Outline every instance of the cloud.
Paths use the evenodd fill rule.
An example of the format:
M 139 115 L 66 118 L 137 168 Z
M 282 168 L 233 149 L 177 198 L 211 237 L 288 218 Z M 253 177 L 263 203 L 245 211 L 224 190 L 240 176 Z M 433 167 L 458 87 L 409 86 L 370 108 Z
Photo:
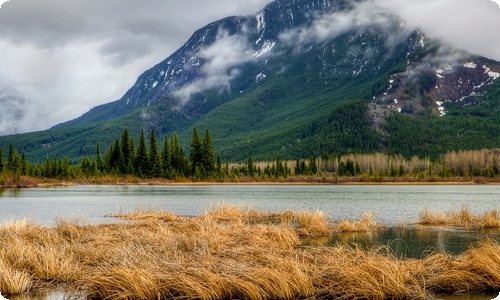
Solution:
M 220 30 L 214 43 L 207 48 L 202 50 L 198 56 L 204 63 L 201 69 L 201 78 L 175 92 L 174 95 L 180 98 L 183 103 L 187 102 L 191 95 L 211 88 L 229 88 L 231 81 L 240 74 L 237 66 L 255 60 L 254 56 L 256 52 L 252 47 L 247 38 L 244 29 L 242 34 L 230 35 L 225 30 Z
M 16 0 L 0 1 L 0 82 L 4 88 L 9 87 L 17 96 L 9 100 L 13 109 L 18 107 L 23 114 L 11 113 L 9 119 L 0 113 L 0 134 L 14 130 L 20 132 L 44 129 L 56 124 L 79 116 L 94 106 L 118 99 L 130 88 L 141 73 L 167 57 L 181 46 L 195 30 L 211 22 L 230 15 L 249 15 L 257 12 L 272 0 L 191 0 L 175 1 L 153 0 L 146 1 L 134 0 L 113 1 L 109 0 Z M 490 0 L 370 0 L 357 12 L 318 17 L 312 28 L 284 33 L 281 37 L 284 41 L 320 42 L 333 37 L 358 24 L 379 22 L 385 10 L 399 14 L 407 26 L 421 29 L 431 38 L 440 39 L 453 46 L 500 61 L 500 8 Z M 227 87 L 231 79 L 238 75 L 238 71 L 234 66 L 241 62 L 250 61 L 253 54 L 246 40 L 237 41 L 222 33 L 217 43 L 201 54 L 207 62 L 203 70 L 205 76 L 189 88 L 193 91 L 184 90 L 185 95 L 207 87 L 220 86 Z M 368 13 L 372 8 L 377 14 Z
M 386 10 L 379 7 L 370 2 L 366 2 L 355 5 L 352 10 L 323 14 L 317 14 L 314 19 L 311 25 L 295 28 L 282 33 L 279 37 L 281 41 L 288 44 L 297 45 L 299 47 L 314 43 L 318 44 L 335 38 L 350 30 L 363 27 L 369 25 L 388 26 L 389 16 Z
M 373 0 L 373 3 L 382 8 L 395 13 L 403 19 L 408 27 L 421 29 L 427 36 L 434 39 L 438 39 L 454 47 L 500 61 L 500 20 L 500 10 L 495 3 L 489 0 L 421 0 L 417 1 L 407 0 Z
M 113 1 L 109 0 L 75 0 L 71 1 L 57 0 L 12 0 L 2 3 L 0 14 L 0 82 L 5 89 L 16 90 L 17 97 L 8 100 L 12 108 L 19 109 L 22 113 L 7 113 L 5 108 L 0 113 L 0 134 L 24 132 L 44 129 L 79 116 L 95 106 L 119 99 L 134 83 L 140 74 L 177 50 L 198 28 L 228 15 L 246 15 L 255 13 L 271 0 L 192 0 L 174 1 L 152 0 L 148 1 L 132 0 Z

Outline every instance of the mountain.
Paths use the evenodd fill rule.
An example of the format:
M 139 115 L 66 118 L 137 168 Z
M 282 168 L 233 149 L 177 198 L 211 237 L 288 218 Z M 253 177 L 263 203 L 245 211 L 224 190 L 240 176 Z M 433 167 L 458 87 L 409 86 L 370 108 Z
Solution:
M 215 148 L 221 151 L 225 160 L 245 160 L 250 154 L 258 159 L 293 158 L 335 153 L 384 151 L 405 155 L 436 156 L 449 150 L 500 146 L 500 114 L 500 63 L 429 39 L 419 30 L 406 28 L 398 17 L 375 7 L 368 1 L 338 0 L 275 0 L 254 16 L 233 16 L 212 23 L 196 31 L 180 49 L 141 75 L 121 99 L 94 108 L 77 119 L 56 126 L 46 131 L 0 138 L 0 147 L 6 148 L 9 142 L 32 159 L 67 155 L 76 160 L 86 155 L 94 155 L 96 142 L 106 148 L 127 126 L 136 138 L 141 129 L 155 128 L 160 136 L 178 131 L 184 146 L 188 144 L 193 126 L 210 129 Z

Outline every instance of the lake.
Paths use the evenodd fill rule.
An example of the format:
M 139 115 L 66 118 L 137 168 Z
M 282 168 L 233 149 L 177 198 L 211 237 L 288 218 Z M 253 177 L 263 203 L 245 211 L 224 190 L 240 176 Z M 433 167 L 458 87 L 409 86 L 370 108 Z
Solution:
M 500 186 L 496 185 L 170 185 L 152 186 L 84 186 L 50 187 L 0 191 L 0 218 L 3 222 L 15 220 L 26 219 L 49 226 L 54 226 L 57 218 L 76 219 L 84 223 L 100 223 L 117 222 L 115 218 L 104 217 L 107 215 L 139 209 L 149 209 L 162 210 L 184 215 L 197 215 L 219 203 L 227 203 L 252 206 L 259 210 L 268 211 L 300 210 L 322 211 L 333 220 L 358 218 L 362 213 L 370 212 L 374 213 L 376 221 L 390 227 L 399 224 L 412 224 L 416 221 L 422 208 L 437 211 L 459 210 L 465 206 L 473 213 L 481 213 L 485 211 L 500 208 Z M 306 244 L 332 244 L 339 241 L 369 246 L 375 244 L 390 245 L 398 256 L 421 257 L 429 248 L 456 254 L 464 251 L 473 242 L 489 237 L 500 240 L 500 230 L 485 230 L 467 231 L 450 228 L 442 228 L 421 232 L 410 228 L 406 230 L 398 230 L 394 228 L 375 233 L 350 233 L 306 242 Z
M 481 213 L 488 210 L 500 209 L 500 185 L 494 185 L 182 185 L 144 186 L 89 186 L 45 187 L 15 190 L 11 189 L 0 190 L 0 223 L 16 220 L 27 219 L 48 226 L 53 226 L 59 217 L 69 219 L 76 218 L 82 222 L 95 224 L 118 221 L 105 215 L 140 209 L 149 209 L 162 210 L 184 215 L 197 215 L 214 205 L 224 203 L 252 206 L 258 210 L 269 211 L 299 210 L 323 211 L 331 219 L 356 219 L 365 212 L 373 212 L 377 222 L 390 226 L 415 223 L 422 208 L 437 211 L 459 210 L 465 206 L 473 213 Z M 473 242 L 488 237 L 500 240 L 499 230 L 472 232 L 447 228 L 421 232 L 409 229 L 403 231 L 395 227 L 379 233 L 346 234 L 309 241 L 309 244 L 329 244 L 337 242 L 359 243 L 368 246 L 379 243 L 391 246 L 396 256 L 421 257 L 429 248 L 454 254 L 462 252 Z M 61 294 L 51 291 L 47 294 L 35 296 L 31 299 L 58 299 Z M 454 297 L 454 299 L 493 299 L 488 295 L 468 295 L 463 298 Z
M 425 208 L 434 211 L 458 210 L 464 206 L 474 213 L 480 213 L 488 210 L 500 208 L 500 185 L 166 185 L 162 186 L 87 186 L 47 187 L 12 190 L 0 190 L 0 220 L 29 219 L 42 224 L 53 224 L 55 217 L 72 218 L 77 217 L 86 222 L 93 223 L 109 222 L 105 215 L 136 209 L 157 209 L 184 215 L 197 215 L 216 204 L 223 203 L 250 205 L 259 210 L 270 211 L 297 210 L 320 210 L 333 219 L 354 219 L 366 212 L 373 212 L 379 222 L 390 226 L 400 223 L 411 223 L 415 222 L 421 210 Z

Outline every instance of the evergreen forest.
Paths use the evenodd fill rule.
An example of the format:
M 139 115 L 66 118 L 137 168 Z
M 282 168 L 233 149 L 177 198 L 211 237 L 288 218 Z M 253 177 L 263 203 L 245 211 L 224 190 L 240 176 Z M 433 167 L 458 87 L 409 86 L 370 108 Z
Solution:
M 42 162 L 30 162 L 10 144 L 6 152 L 0 147 L 0 187 L 12 187 L 35 186 L 41 183 L 56 184 L 66 181 L 80 183 L 131 183 L 150 182 L 154 178 L 156 183 L 205 181 L 204 182 L 313 182 L 335 183 L 352 182 L 421 182 L 450 181 L 482 183 L 500 180 L 500 149 L 466 150 L 450 151 L 436 158 L 430 157 L 407 157 L 400 155 L 377 153 L 332 153 L 319 156 L 313 155 L 305 159 L 285 160 L 279 157 L 268 161 L 256 161 L 251 155 L 243 162 L 223 162 L 219 151 L 213 148 L 211 134 L 207 128 L 201 136 L 194 126 L 188 152 L 181 146 L 177 133 L 164 137 L 163 141 L 158 141 L 156 132 L 153 128 L 149 132 L 141 131 L 137 139 L 132 136 L 127 127 L 103 153 L 99 144 L 95 144 L 95 155 L 83 157 L 79 163 L 71 163 L 67 156 L 62 159 L 48 158 Z

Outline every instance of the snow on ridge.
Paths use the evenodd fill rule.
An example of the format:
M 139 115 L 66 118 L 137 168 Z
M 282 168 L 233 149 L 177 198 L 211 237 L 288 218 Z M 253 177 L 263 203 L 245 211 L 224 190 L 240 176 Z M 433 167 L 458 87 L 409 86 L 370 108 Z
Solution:
M 265 27 L 265 24 L 264 11 L 263 11 L 258 14 L 257 14 L 256 18 L 257 22 L 257 30 L 258 32 L 262 31 Z
M 255 58 L 257 58 L 262 56 L 268 52 L 272 50 L 276 43 L 275 41 L 266 40 L 263 44 L 261 49 L 256 52 L 253 56 Z
M 477 64 L 473 62 L 469 62 L 462 65 L 465 66 L 463 67 L 474 69 L 477 67 Z
M 483 65 L 484 70 L 485 68 L 485 73 L 487 74 L 494 80 L 498 79 L 500 77 L 500 73 L 491 71 L 491 69 L 485 65 Z
M 256 76 L 255 81 L 257 82 L 265 78 L 266 78 L 267 74 L 263 72 L 261 72 Z
M 442 69 L 436 69 L 436 76 L 441 79 L 445 78 L 446 77 L 441 74 L 445 71 Z

